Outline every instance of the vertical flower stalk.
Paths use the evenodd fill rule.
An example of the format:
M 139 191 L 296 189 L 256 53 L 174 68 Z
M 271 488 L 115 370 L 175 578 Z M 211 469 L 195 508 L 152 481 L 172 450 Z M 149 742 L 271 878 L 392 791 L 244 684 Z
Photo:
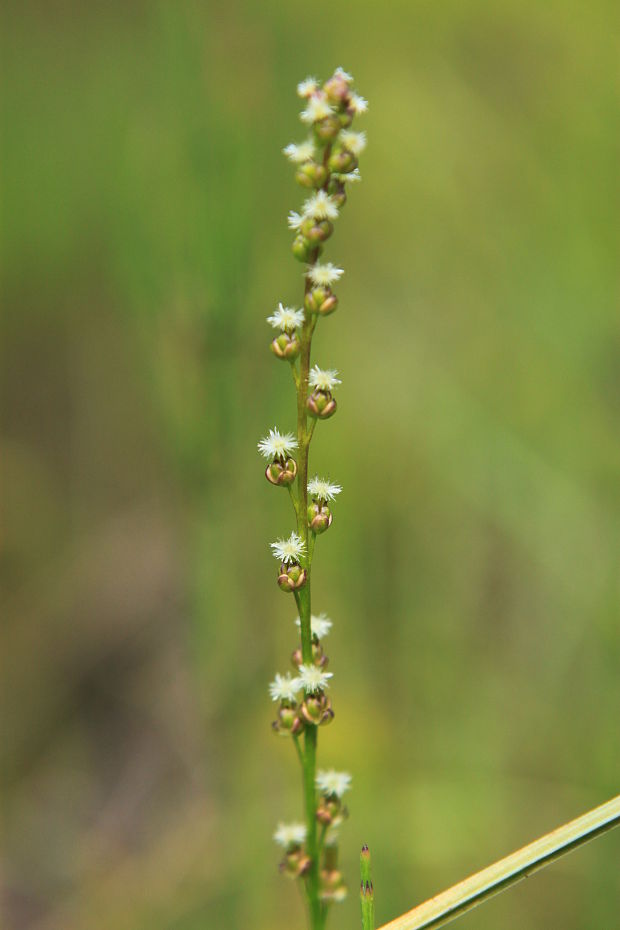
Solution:
M 319 261 L 347 198 L 348 185 L 361 180 L 357 161 L 366 144 L 365 133 L 351 130 L 354 117 L 367 111 L 367 102 L 352 90 L 353 77 L 340 68 L 322 85 L 312 77 L 300 83 L 296 90 L 305 103 L 300 117 L 310 133 L 304 142 L 287 145 L 283 153 L 294 164 L 296 181 L 310 192 L 299 212 L 289 212 L 288 227 L 296 233 L 291 252 L 304 266 L 303 306 L 297 309 L 280 303 L 267 321 L 276 332 L 270 347 L 276 358 L 289 364 L 296 392 L 296 432 L 282 433 L 275 427 L 257 445 L 267 462 L 265 476 L 271 485 L 288 489 L 295 516 L 295 530 L 270 545 L 279 563 L 277 582 L 282 592 L 293 593 L 297 608 L 298 643 L 292 653 L 293 673 L 277 674 L 268 689 L 277 709 L 274 731 L 292 739 L 302 770 L 303 820 L 279 824 L 273 838 L 284 849 L 280 870 L 304 884 L 311 930 L 323 930 L 330 905 L 346 897 L 346 887 L 338 865 L 338 827 L 348 814 L 342 798 L 350 786 L 350 774 L 317 769 L 318 727 L 329 724 L 335 715 L 328 692 L 332 676 L 323 643 L 333 623 L 324 614 L 312 615 L 311 576 L 316 541 L 334 522 L 331 506 L 343 488 L 318 476 L 309 479 L 309 447 L 318 421 L 330 419 L 338 410 L 334 393 L 340 383 L 337 370 L 311 363 L 312 337 L 319 320 L 332 314 L 339 306 L 334 287 L 345 272 L 330 261 Z

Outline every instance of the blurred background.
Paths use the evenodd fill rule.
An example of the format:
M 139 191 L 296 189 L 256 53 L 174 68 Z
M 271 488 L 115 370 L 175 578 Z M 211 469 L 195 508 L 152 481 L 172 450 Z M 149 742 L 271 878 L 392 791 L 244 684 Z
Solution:
M 288 370 L 269 354 L 267 317 L 279 301 L 299 305 L 302 283 L 285 218 L 304 198 L 280 149 L 304 137 L 294 85 L 309 73 L 326 78 L 338 64 L 352 72 L 371 109 L 358 123 L 370 136 L 361 175 L 324 256 L 345 267 L 338 312 L 318 326 L 314 360 L 342 372 L 338 416 L 317 429 L 310 467 L 344 485 L 331 531 L 317 543 L 313 604 L 335 621 L 329 644 L 336 720 L 320 736 L 320 764 L 352 771 L 351 818 L 342 831 L 342 860 L 353 894 L 331 917 L 332 928 L 358 926 L 357 859 L 362 841 L 374 852 L 378 922 L 386 921 L 471 872 L 619 792 L 620 338 L 617 277 L 617 112 L 612 3 L 461 0 L 403 2 L 76 2 L 6 3 L 3 16 L 3 486 L 1 575 L 3 584 L 2 895 L 6 930 L 184 930 L 304 927 L 296 886 L 279 876 L 273 828 L 302 814 L 297 764 L 290 742 L 273 736 L 267 683 L 287 662 L 295 641 L 294 604 L 278 591 L 268 542 L 292 529 L 288 495 L 266 483 L 255 443 L 272 426 L 294 429 L 294 398 Z M 620 834 L 611 833 L 461 920 L 462 929 L 611 930 L 618 926 Z

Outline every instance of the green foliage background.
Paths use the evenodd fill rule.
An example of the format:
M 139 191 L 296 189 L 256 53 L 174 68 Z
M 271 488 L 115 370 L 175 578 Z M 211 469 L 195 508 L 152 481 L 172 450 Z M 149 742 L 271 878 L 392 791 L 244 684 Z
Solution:
M 280 149 L 301 136 L 296 80 L 344 65 L 370 103 L 362 175 L 325 256 L 345 266 L 339 312 L 318 328 L 315 360 L 342 371 L 339 415 L 317 429 L 311 464 L 345 485 L 331 532 L 318 543 L 313 604 L 333 617 L 334 724 L 321 732 L 321 763 L 352 770 L 351 820 L 342 831 L 344 863 L 353 894 L 332 917 L 332 928 L 358 926 L 357 857 L 362 841 L 372 846 L 380 922 L 618 792 L 620 451 L 620 359 L 617 272 L 617 104 L 613 83 L 617 14 L 610 3 L 461 0 L 401 2 L 51 2 L 7 4 L 3 32 L 3 290 L 4 486 L 2 576 L 4 586 L 3 895 L 6 927 L 17 930 L 179 930 L 303 927 L 296 889 L 278 875 L 271 836 L 276 820 L 300 816 L 300 788 L 292 747 L 272 734 L 266 685 L 294 645 L 293 604 L 278 592 L 268 542 L 292 528 L 287 495 L 266 485 L 255 444 L 269 426 L 294 427 L 293 391 L 287 370 L 270 356 L 265 318 L 278 301 L 300 302 L 300 266 L 290 257 L 286 213 L 302 201 Z M 461 920 L 462 929 L 608 930 L 617 925 L 619 836 L 610 835 Z

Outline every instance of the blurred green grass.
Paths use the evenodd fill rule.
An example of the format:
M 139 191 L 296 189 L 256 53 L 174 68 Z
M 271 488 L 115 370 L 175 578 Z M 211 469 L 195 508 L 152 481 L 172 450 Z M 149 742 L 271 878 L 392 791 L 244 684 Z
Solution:
M 3 32 L 3 357 L 5 486 L 3 547 L 5 692 L 3 894 L 7 927 L 43 930 L 303 926 L 295 889 L 279 877 L 270 836 L 276 820 L 299 815 L 299 787 L 291 746 L 271 736 L 266 684 L 293 647 L 292 607 L 276 590 L 267 542 L 289 529 L 288 501 L 265 483 L 254 443 L 269 425 L 293 426 L 293 399 L 288 374 L 270 359 L 265 318 L 277 301 L 299 302 L 300 268 L 290 256 L 285 214 L 302 199 L 279 149 L 302 136 L 293 86 L 307 73 L 351 69 L 370 104 L 362 185 L 354 190 L 327 255 L 345 267 L 339 312 L 318 329 L 315 360 L 342 371 L 339 416 L 317 431 L 312 466 L 345 485 L 332 531 L 320 541 L 314 578 L 315 607 L 330 612 L 336 722 L 321 734 L 321 761 L 354 772 L 350 822 L 343 830 L 343 859 L 353 893 L 331 925 L 357 926 L 356 863 L 361 842 L 371 844 L 380 922 L 617 792 L 620 634 L 618 630 L 619 430 L 620 357 L 617 306 L 617 107 L 611 74 L 616 52 L 611 4 L 508 2 L 307 4 L 184 2 L 8 4 Z M 463 928 L 608 930 L 617 920 L 619 838 L 611 835 L 460 921 Z

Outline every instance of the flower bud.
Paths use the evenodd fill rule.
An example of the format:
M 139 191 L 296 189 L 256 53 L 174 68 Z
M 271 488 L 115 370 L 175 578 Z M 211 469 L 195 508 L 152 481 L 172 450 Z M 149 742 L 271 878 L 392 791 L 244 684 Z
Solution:
M 334 114 L 326 117 L 314 124 L 314 130 L 319 140 L 323 142 L 331 142 L 336 138 L 342 126 L 341 122 L 338 115 Z
M 317 501 L 312 501 L 307 510 L 308 525 L 313 532 L 318 535 L 323 533 L 330 527 L 333 520 L 333 516 L 327 504 Z
M 300 344 L 296 334 L 292 333 L 282 332 L 272 340 L 270 347 L 271 350 L 278 359 L 293 361 L 299 353 L 300 349 Z
M 293 255 L 301 262 L 305 262 L 309 261 L 311 253 L 313 250 L 313 245 L 302 235 L 297 235 L 294 240 L 292 246 Z
M 343 874 L 337 869 L 330 870 L 328 869 L 322 869 L 320 875 L 322 891 L 329 892 L 333 892 L 343 884 Z
M 331 393 L 315 389 L 308 398 L 307 403 L 307 408 L 310 415 L 315 418 L 320 419 L 328 419 L 336 412 L 337 404 Z
M 307 874 L 311 867 L 311 860 L 300 847 L 286 853 L 285 857 L 280 864 L 280 871 L 292 878 L 302 877 L 303 875 Z
M 304 724 L 300 717 L 296 707 L 281 704 L 277 718 L 272 724 L 273 730 L 279 734 L 285 736 L 289 734 L 297 735 L 303 728 Z
M 328 172 L 324 165 L 312 161 L 308 161 L 301 165 L 298 169 L 295 176 L 296 181 L 301 185 L 310 188 L 321 188 L 326 181 Z
M 348 811 L 339 798 L 333 796 L 328 798 L 322 797 L 317 808 L 316 815 L 318 821 L 327 826 L 338 826 L 341 822 L 348 817 Z
M 286 486 L 292 484 L 297 474 L 297 464 L 295 460 L 290 457 L 284 460 L 276 459 L 267 466 L 265 473 L 267 480 L 271 483 L 277 486 Z
M 331 705 L 331 701 L 324 692 L 317 692 L 306 696 L 301 706 L 301 713 L 306 723 L 317 726 L 327 724 L 333 719 L 334 715 Z
M 317 220 L 311 217 L 307 217 L 301 224 L 301 232 L 306 239 L 314 246 L 324 241 L 332 235 L 334 227 L 332 223 L 328 220 Z
M 351 107 L 347 105 L 345 110 L 339 110 L 338 117 L 342 128 L 348 128 L 352 124 L 354 115 L 354 111 Z
M 292 592 L 301 588 L 306 583 L 307 575 L 306 569 L 302 568 L 298 563 L 294 563 L 288 564 L 283 562 L 280 566 L 277 582 L 282 591 L 287 592 Z
M 348 99 L 350 91 L 348 82 L 341 74 L 337 72 L 324 84 L 323 89 L 327 95 L 328 99 L 335 104 L 340 104 Z
M 331 290 L 329 286 L 320 286 L 314 288 L 306 294 L 304 301 L 305 309 L 311 313 L 317 313 L 324 316 L 331 314 L 337 308 L 338 300 Z
M 340 174 L 345 174 L 354 170 L 358 164 L 358 159 L 350 152 L 346 150 L 340 150 L 340 151 L 333 153 L 329 159 L 329 167 L 331 171 Z

